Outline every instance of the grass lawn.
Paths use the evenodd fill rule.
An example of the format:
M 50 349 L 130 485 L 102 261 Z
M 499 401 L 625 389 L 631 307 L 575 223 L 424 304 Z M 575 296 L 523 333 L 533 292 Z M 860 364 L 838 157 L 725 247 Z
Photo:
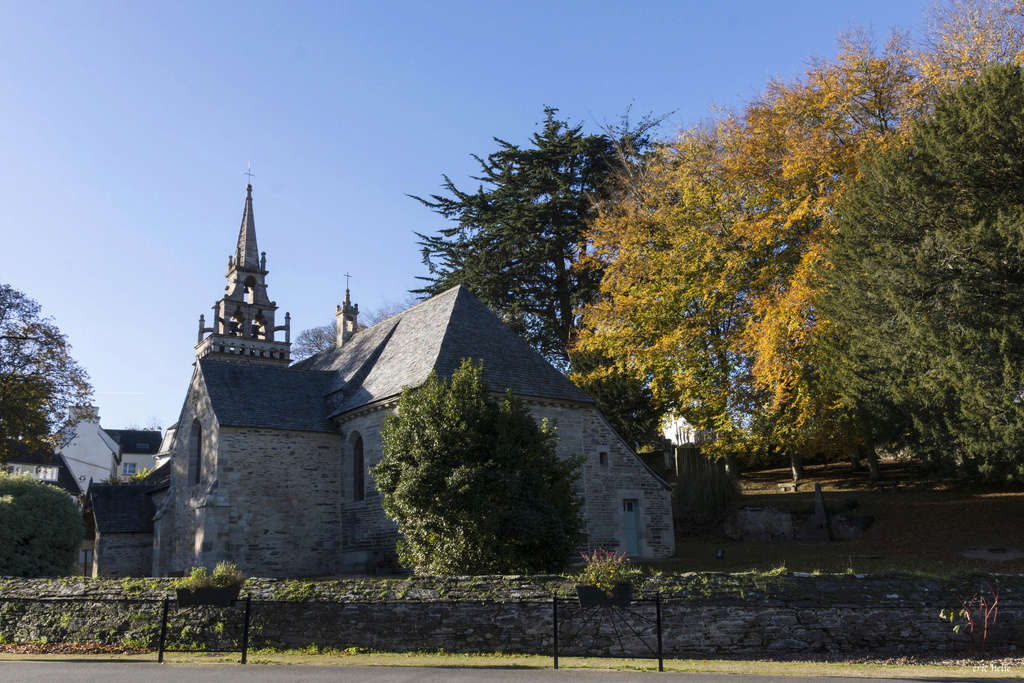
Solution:
M 767 505 L 787 509 L 812 509 L 814 483 L 821 483 L 828 508 L 842 508 L 847 500 L 857 501 L 856 514 L 873 516 L 874 522 L 861 538 L 851 541 L 818 543 L 786 541 L 758 542 L 731 541 L 719 532 L 677 537 L 677 553 L 669 560 L 651 564 L 658 569 L 678 571 L 728 571 L 763 570 L 783 566 L 790 571 L 878 573 L 888 571 L 905 571 L 939 575 L 961 572 L 1024 573 L 1024 557 L 999 561 L 967 559 L 959 551 L 973 547 L 1024 549 L 1024 491 L 1002 489 L 986 490 L 962 486 L 952 479 L 929 478 L 918 468 L 907 464 L 882 463 L 881 481 L 890 483 L 888 488 L 876 489 L 864 473 L 851 473 L 847 464 L 808 467 L 799 492 L 780 492 L 778 484 L 789 479 L 789 469 L 766 470 L 744 474 L 741 481 L 744 491 L 741 505 Z M 715 550 L 725 549 L 724 560 L 715 559 Z
M 754 660 L 703 660 L 665 659 L 665 671 L 738 674 L 871 677 L 947 679 L 982 678 L 1024 678 L 1024 667 L 1003 665 L 997 660 L 967 666 L 930 664 L 918 665 L 832 662 L 789 662 Z M 549 669 L 553 665 L 550 657 L 530 655 L 475 654 L 471 655 L 452 654 L 333 652 L 318 654 L 302 651 L 259 651 L 248 654 L 249 665 L 363 666 L 458 667 L 480 667 L 538 669 Z M 652 660 L 560 657 L 560 668 L 579 670 L 657 671 L 657 662 Z M 29 660 L 40 661 L 155 661 L 155 653 L 133 655 L 24 655 L 0 654 L 0 661 Z M 212 664 L 237 663 L 238 655 L 209 655 L 182 653 L 167 653 L 165 663 Z

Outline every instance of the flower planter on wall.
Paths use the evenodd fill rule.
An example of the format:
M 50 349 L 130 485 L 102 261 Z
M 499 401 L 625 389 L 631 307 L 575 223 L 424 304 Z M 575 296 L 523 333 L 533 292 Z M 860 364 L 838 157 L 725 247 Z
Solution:
M 179 605 L 187 606 L 204 605 L 210 606 L 229 607 L 236 601 L 241 587 L 204 587 L 193 591 L 181 588 L 177 589 L 177 601 Z
M 579 601 L 581 607 L 586 608 L 607 606 L 628 607 L 632 600 L 633 594 L 633 586 L 629 583 L 619 583 L 614 586 L 610 595 L 603 590 L 594 586 L 584 585 L 577 585 L 576 589 Z

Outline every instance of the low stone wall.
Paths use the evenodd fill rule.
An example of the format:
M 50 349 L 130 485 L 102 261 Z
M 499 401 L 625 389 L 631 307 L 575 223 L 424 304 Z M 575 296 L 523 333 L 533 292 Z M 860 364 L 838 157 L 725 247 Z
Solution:
M 551 654 L 553 625 L 552 595 L 559 594 L 560 651 L 564 654 L 651 656 L 656 645 L 654 601 L 640 601 L 627 610 L 582 611 L 574 601 L 572 582 L 559 576 L 528 577 L 415 577 L 399 579 L 356 578 L 317 582 L 253 579 L 242 590 L 252 598 L 251 647 L 365 648 L 388 651 L 513 652 Z M 661 594 L 665 657 L 838 656 L 864 653 L 925 654 L 960 651 L 968 646 L 967 634 L 956 634 L 937 614 L 993 583 L 993 578 L 950 581 L 888 576 L 850 576 L 686 574 L 649 580 L 644 591 Z M 0 579 L 0 642 L 59 641 L 93 641 L 137 647 L 156 647 L 163 598 L 174 596 L 169 579 L 90 580 L 86 579 L 34 580 Z M 231 647 L 241 634 L 242 608 L 178 608 L 170 602 L 167 647 Z M 1020 576 L 999 576 L 999 616 L 988 645 L 1005 649 L 1024 646 L 1024 579 Z

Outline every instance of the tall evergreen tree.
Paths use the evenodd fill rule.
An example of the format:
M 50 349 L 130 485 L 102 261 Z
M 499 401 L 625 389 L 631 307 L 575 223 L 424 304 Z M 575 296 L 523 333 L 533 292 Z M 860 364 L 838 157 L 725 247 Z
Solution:
M 610 136 L 584 134 L 581 126 L 556 119 L 557 109 L 547 107 L 541 129 L 533 135 L 528 148 L 495 137 L 499 149 L 484 158 L 474 155 L 481 168 L 476 192 L 461 191 L 447 175 L 443 176 L 445 194 L 416 199 L 454 223 L 431 236 L 417 233 L 429 273 L 419 293 L 432 295 L 460 283 L 467 284 L 479 298 L 503 315 L 504 319 L 548 359 L 565 369 L 577 326 L 576 308 L 594 300 L 601 274 L 594 264 L 583 265 L 580 258 L 585 255 L 584 231 L 593 214 L 595 202 L 608 196 L 620 153 Z M 650 123 L 630 135 L 639 142 Z
M 838 236 L 830 258 L 835 267 L 827 273 L 830 287 L 822 303 L 822 313 L 832 321 L 833 364 L 831 370 L 835 387 L 861 415 L 870 415 L 877 435 L 910 445 L 939 459 L 953 458 L 963 469 L 990 477 L 1024 477 L 1024 199 L 1024 77 L 1017 66 L 994 66 L 939 99 L 928 117 L 914 124 L 907 144 L 880 154 L 837 208 Z

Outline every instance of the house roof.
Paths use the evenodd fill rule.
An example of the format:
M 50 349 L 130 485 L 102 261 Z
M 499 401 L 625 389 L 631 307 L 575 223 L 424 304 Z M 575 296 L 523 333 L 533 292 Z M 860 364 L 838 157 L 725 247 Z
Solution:
M 152 533 L 155 508 L 150 497 L 146 493 L 151 487 L 143 483 L 119 484 L 93 483 L 89 491 L 89 497 L 97 529 L 101 534 L 118 533 Z
M 41 466 L 50 466 L 57 467 L 57 480 L 44 482 L 63 489 L 76 496 L 81 494 L 82 490 L 76 482 L 73 474 L 67 465 L 62 455 L 44 450 L 30 451 L 22 444 L 15 442 L 11 442 L 12 455 L 8 459 L 8 465 Z
M 135 430 L 127 429 L 123 430 L 109 429 L 104 428 L 103 431 L 119 445 L 121 454 L 146 454 L 151 455 L 158 452 L 162 438 L 160 430 Z
M 170 485 L 171 473 L 171 462 L 169 458 L 161 465 L 157 467 L 140 480 L 139 483 L 147 486 L 147 493 L 153 493 L 168 487 Z

